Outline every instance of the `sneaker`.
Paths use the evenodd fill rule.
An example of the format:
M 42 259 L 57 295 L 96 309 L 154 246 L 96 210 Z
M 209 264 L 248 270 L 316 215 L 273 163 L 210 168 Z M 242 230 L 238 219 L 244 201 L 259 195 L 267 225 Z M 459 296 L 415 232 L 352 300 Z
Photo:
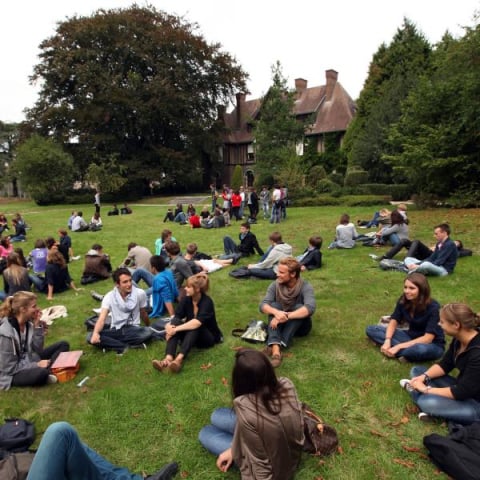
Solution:
M 58 380 L 56 376 L 52 374 L 49 374 L 47 378 L 47 384 L 54 384 L 58 382 Z
M 116 355 L 120 357 L 121 356 L 122 356 L 127 352 L 128 348 L 129 347 L 124 347 L 123 349 L 119 350 L 117 350 Z
M 80 259 L 81 257 L 81 255 L 78 255 L 74 256 L 70 259 L 75 261 Z
M 376 261 L 378 261 L 382 258 L 380 256 L 373 254 L 369 254 L 369 257 Z
M 435 417 L 432 416 L 424 412 L 421 412 L 418 414 L 418 418 L 421 422 L 426 423 L 430 423 L 435 421 Z
M 175 461 L 166 465 L 160 469 L 160 470 L 153 474 L 146 477 L 145 480 L 169 480 L 173 478 L 176 474 L 178 471 L 178 465 Z
M 91 293 L 92 298 L 98 301 L 102 301 L 104 297 L 104 295 L 100 294 L 97 292 L 92 290 L 90 293 Z
M 409 379 L 401 379 L 399 383 L 400 383 L 401 388 L 402 388 L 408 392 L 410 393 L 410 392 L 414 391 L 414 388 L 411 386 L 410 381 Z

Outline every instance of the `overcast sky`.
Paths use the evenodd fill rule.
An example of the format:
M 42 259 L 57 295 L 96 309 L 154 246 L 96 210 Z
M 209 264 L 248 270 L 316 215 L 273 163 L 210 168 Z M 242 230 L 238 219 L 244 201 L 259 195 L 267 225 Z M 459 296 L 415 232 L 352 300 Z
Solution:
M 247 98 L 256 98 L 265 93 L 271 82 L 271 66 L 279 59 L 285 76 L 292 88 L 296 77 L 308 80 L 309 86 L 325 84 L 325 70 L 333 69 L 339 72 L 339 81 L 353 98 L 357 98 L 363 86 L 372 56 L 383 42 L 388 44 L 405 17 L 413 21 L 431 43 L 438 42 L 446 30 L 457 36 L 463 35 L 462 26 L 474 26 L 474 14 L 480 7 L 480 0 L 336 0 L 332 2 L 323 0 L 302 0 L 285 2 L 261 0 L 222 1 L 218 0 L 149 0 L 157 9 L 183 16 L 188 20 L 199 24 L 200 31 L 208 42 L 218 42 L 237 59 L 250 76 L 248 87 L 251 93 Z M 37 90 L 27 82 L 38 60 L 38 47 L 41 41 L 54 34 L 57 23 L 75 15 L 88 16 L 98 9 L 128 7 L 133 1 L 115 0 L 3 0 L 0 5 L 0 48 L 2 69 L 0 75 L 0 121 L 17 122 L 24 119 L 23 109 L 31 106 L 36 102 Z M 138 1 L 138 5 L 146 5 L 144 1 Z

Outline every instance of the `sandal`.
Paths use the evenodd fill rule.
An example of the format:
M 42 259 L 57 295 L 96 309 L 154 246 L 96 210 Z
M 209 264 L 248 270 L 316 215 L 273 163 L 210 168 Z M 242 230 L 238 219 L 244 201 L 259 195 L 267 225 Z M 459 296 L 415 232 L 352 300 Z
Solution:
M 172 361 L 168 366 L 169 371 L 172 373 L 179 373 L 182 368 L 182 364 L 180 364 L 174 361 Z
M 160 361 L 155 359 L 153 360 L 152 361 L 152 366 L 156 369 L 161 372 L 169 368 L 170 363 L 168 360 L 164 360 Z
M 279 367 L 282 363 L 282 355 L 280 354 L 273 354 L 271 358 L 271 363 L 274 368 L 275 368 Z

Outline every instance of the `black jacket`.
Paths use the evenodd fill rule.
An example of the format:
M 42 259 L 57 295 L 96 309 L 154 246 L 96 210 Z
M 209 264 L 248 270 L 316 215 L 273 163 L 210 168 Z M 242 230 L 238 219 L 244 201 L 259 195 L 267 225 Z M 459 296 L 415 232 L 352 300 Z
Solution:
M 322 264 L 322 254 L 320 250 L 316 248 L 312 250 L 308 251 L 308 247 L 303 253 L 307 255 L 305 255 L 300 262 L 301 265 L 305 266 L 307 270 L 318 269 L 316 268 L 321 268 Z
M 242 253 L 242 256 L 248 256 L 254 254 L 256 250 L 259 255 L 263 255 L 263 251 L 259 245 L 256 236 L 251 232 L 249 230 L 242 240 L 241 235 L 239 235 L 240 240 L 240 244 L 238 247 L 239 252 Z

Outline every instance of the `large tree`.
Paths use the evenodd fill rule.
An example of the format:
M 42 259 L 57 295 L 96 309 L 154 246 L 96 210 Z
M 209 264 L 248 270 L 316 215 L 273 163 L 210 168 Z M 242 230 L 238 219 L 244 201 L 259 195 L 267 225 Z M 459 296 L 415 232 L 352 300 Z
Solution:
M 303 141 L 304 125 L 295 118 L 294 111 L 294 92 L 288 90 L 287 83 L 282 71 L 281 65 L 278 61 L 272 68 L 272 85 L 262 100 L 262 104 L 258 121 L 254 125 L 257 170 L 260 181 L 267 176 L 273 176 L 275 180 L 285 182 L 289 177 L 293 170 L 298 170 L 299 161 L 296 150 L 298 143 Z
M 369 68 L 369 73 L 357 103 L 357 113 L 349 127 L 345 139 L 345 149 L 347 153 L 350 167 L 359 167 L 367 171 L 371 182 L 380 183 L 390 183 L 392 179 L 390 165 L 382 160 L 382 156 L 388 150 L 387 139 L 389 126 L 399 119 L 401 112 L 401 104 L 420 77 L 428 68 L 431 51 L 431 46 L 413 23 L 405 19 L 402 28 L 398 29 L 389 45 L 382 44 L 374 55 Z
M 477 202 L 480 198 L 480 105 L 478 101 L 480 97 L 480 25 L 475 27 L 466 29 L 463 38 L 453 39 L 448 33 L 436 47 L 432 61 L 433 67 L 410 93 L 403 105 L 401 119 L 390 130 L 390 149 L 392 153 L 386 156 L 387 160 L 404 168 L 407 176 L 418 192 L 444 197 L 454 194 L 465 196 Z
M 41 43 L 40 63 L 35 66 L 31 82 L 41 82 L 40 98 L 28 114 L 29 124 L 42 136 L 51 136 L 68 146 L 82 175 L 92 162 L 110 162 L 113 154 L 124 168 L 129 181 L 144 181 L 166 178 L 180 186 L 185 179 L 201 178 L 202 167 L 210 168 L 217 150 L 215 122 L 218 104 L 227 104 L 235 91 L 244 90 L 246 75 L 231 55 L 222 51 L 220 44 L 209 44 L 198 32 L 198 26 L 183 19 L 157 10 L 151 6 L 145 7 L 133 6 L 127 9 L 99 10 L 90 17 L 74 17 L 58 24 L 56 34 Z

